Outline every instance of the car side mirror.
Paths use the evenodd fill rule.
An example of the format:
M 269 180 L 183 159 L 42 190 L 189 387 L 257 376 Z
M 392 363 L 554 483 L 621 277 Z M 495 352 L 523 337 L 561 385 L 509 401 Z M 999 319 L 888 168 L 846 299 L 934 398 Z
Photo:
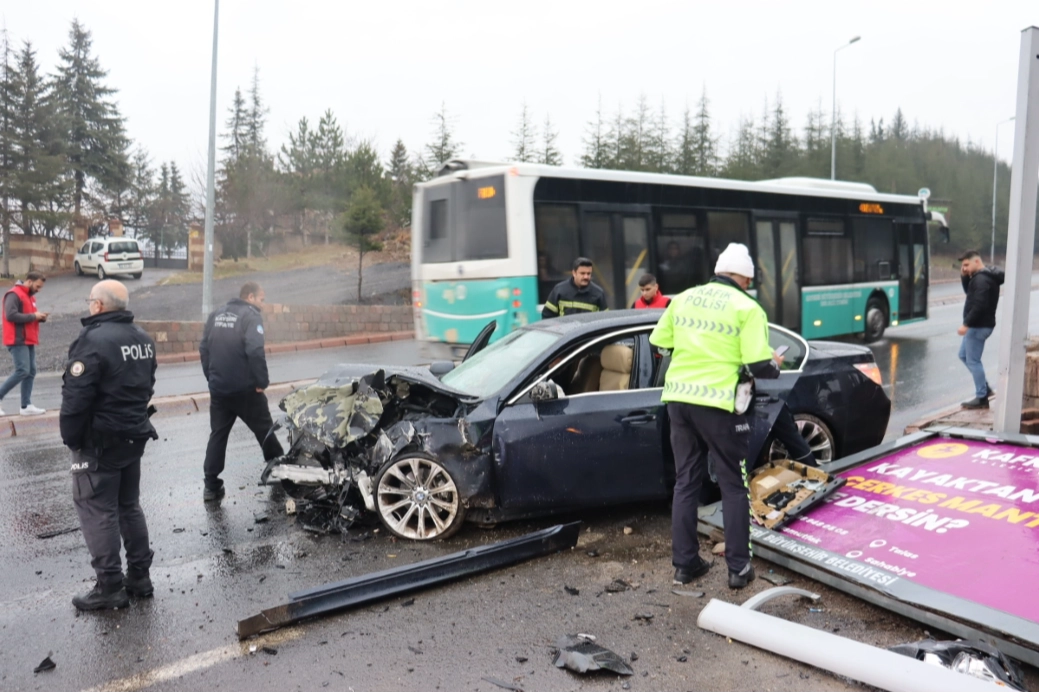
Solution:
M 440 378 L 455 369 L 455 363 L 451 361 L 434 361 L 429 365 L 429 369 L 435 377 Z
M 536 403 L 541 402 L 557 400 L 564 396 L 561 387 L 551 380 L 546 380 L 535 385 L 531 390 L 529 394 L 531 401 Z

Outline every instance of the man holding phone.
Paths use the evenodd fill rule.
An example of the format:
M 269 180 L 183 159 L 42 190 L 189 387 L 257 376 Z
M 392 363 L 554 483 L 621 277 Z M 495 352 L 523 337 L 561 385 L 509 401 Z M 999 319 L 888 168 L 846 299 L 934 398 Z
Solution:
M 19 282 L 4 294 L 0 314 L 4 344 L 12 355 L 15 370 L 0 387 L 0 402 L 15 386 L 20 385 L 21 400 L 19 413 L 23 416 L 35 416 L 45 413 L 44 409 L 33 406 L 31 398 L 36 371 L 35 346 L 39 344 L 39 323 L 46 322 L 49 313 L 37 311 L 35 297 L 46 281 L 46 277 L 42 272 L 30 271 L 24 281 Z M 0 416 L 5 416 L 4 411 L 0 407 Z

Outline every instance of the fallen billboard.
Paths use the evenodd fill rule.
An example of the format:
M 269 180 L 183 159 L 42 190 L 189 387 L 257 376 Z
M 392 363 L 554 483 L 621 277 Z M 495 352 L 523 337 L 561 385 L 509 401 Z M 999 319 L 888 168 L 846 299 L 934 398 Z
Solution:
M 778 531 L 752 526 L 756 554 L 867 600 L 963 637 L 978 637 L 994 643 L 1010 655 L 1039 666 L 1039 602 L 1030 591 L 1039 575 L 1039 437 L 1003 436 L 963 429 L 922 432 L 830 464 L 826 470 L 846 480 L 843 488 Z M 720 505 L 705 508 L 700 521 L 721 528 Z

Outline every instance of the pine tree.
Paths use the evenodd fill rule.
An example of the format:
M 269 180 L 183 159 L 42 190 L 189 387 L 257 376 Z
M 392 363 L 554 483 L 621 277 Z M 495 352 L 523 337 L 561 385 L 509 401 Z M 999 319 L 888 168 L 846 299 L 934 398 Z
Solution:
M 323 233 L 325 245 L 330 242 L 330 232 L 335 219 L 346 207 L 349 195 L 349 185 L 347 167 L 347 160 L 350 152 L 347 138 L 332 111 L 328 108 L 320 118 L 314 141 L 315 183 L 314 207 L 317 212 L 314 225 L 314 231 Z
M 659 111 L 655 115 L 650 115 L 647 129 L 644 162 L 645 170 L 662 173 L 671 172 L 673 155 L 670 142 L 670 125 L 666 110 L 666 106 L 662 98 Z
M 683 112 L 681 124 L 677 133 L 675 145 L 674 172 L 680 175 L 695 175 L 697 169 L 696 160 L 696 154 L 694 150 L 694 127 L 690 110 L 687 103 Z
M 783 176 L 790 172 L 798 155 L 796 141 L 793 136 L 782 102 L 781 94 L 777 93 L 775 105 L 770 115 L 763 155 L 763 175 L 767 178 L 773 178 Z
M 909 136 L 909 129 L 906 121 L 900 108 L 898 108 L 892 120 L 889 131 L 891 137 L 900 142 L 904 142 Z
M 377 234 L 382 231 L 384 225 L 383 210 L 379 202 L 377 194 L 369 188 L 362 186 L 353 193 L 341 226 L 347 241 L 358 249 L 358 281 L 357 288 L 358 302 L 363 302 L 363 262 L 365 253 L 382 249 L 382 245 L 376 240 Z
M 584 145 L 584 151 L 580 158 L 580 163 L 584 168 L 599 169 L 610 168 L 610 152 L 607 126 L 604 121 L 602 107 L 602 98 L 600 94 L 598 101 L 594 121 L 588 123 L 585 128 L 586 132 L 582 141 Z
M 95 182 L 105 189 L 119 190 L 129 178 L 129 164 L 127 154 L 129 143 L 125 133 L 123 119 L 113 98 L 116 90 L 105 85 L 103 81 L 108 73 L 100 67 L 98 59 L 91 55 L 92 38 L 90 33 L 74 18 L 69 33 L 69 45 L 59 51 L 59 64 L 54 82 L 58 110 L 67 136 L 67 153 L 68 163 L 74 182 L 72 205 L 75 216 L 80 217 L 84 202 L 89 197 L 88 184 Z
M 388 172 L 391 183 L 391 200 L 388 211 L 390 223 L 399 228 L 406 228 L 410 226 L 412 211 L 412 189 L 415 179 L 415 172 L 411 157 L 402 139 L 398 138 L 392 150 L 388 164 Z
M 563 163 L 563 158 L 561 153 L 556 146 L 556 141 L 559 133 L 553 128 L 550 115 L 546 114 L 545 120 L 542 133 L 542 146 L 537 158 L 537 163 L 555 166 L 561 166 Z
M 513 152 L 507 159 L 518 162 L 535 162 L 538 154 L 536 147 L 537 128 L 532 121 L 526 101 L 521 106 L 520 118 L 516 129 L 512 133 Z
M 694 175 L 712 177 L 718 174 L 718 141 L 713 133 L 709 111 L 709 101 L 704 86 L 697 108 L 697 113 L 693 131 Z
M 138 148 L 134 153 L 131 160 L 131 177 L 130 188 L 123 209 L 122 221 L 127 229 L 133 230 L 135 237 L 148 238 L 151 219 L 152 209 L 157 191 L 154 179 L 155 175 L 147 152 L 142 148 Z
M 455 138 L 451 119 L 448 114 L 446 104 L 442 104 L 441 108 L 434 116 L 433 121 L 435 127 L 432 140 L 424 147 L 425 155 L 420 164 L 419 172 L 421 179 L 427 180 L 435 176 L 441 166 L 449 160 L 455 158 L 464 145 Z
M 31 44 L 26 42 L 19 54 L 17 67 L 12 74 L 11 89 L 13 108 L 11 115 L 11 132 L 13 139 L 11 166 L 14 177 L 10 192 L 17 202 L 18 212 L 15 218 L 23 233 L 51 235 L 66 221 L 66 215 L 61 211 L 66 201 L 66 166 L 64 134 L 60 129 L 52 93 L 44 82 Z
M 740 117 L 736 134 L 731 140 L 723 171 L 724 177 L 741 180 L 754 180 L 760 178 L 760 152 L 756 125 L 753 118 Z
M 307 117 L 302 117 L 298 123 L 296 133 L 289 133 L 289 143 L 283 144 L 278 157 L 279 166 L 285 181 L 286 196 L 287 203 L 293 214 L 296 232 L 301 234 L 306 245 L 307 233 L 305 227 L 309 225 L 309 213 L 313 213 L 315 190 L 315 134 L 311 131 Z
M 367 188 L 374 194 L 381 207 L 388 203 L 389 189 L 380 157 L 373 143 L 368 140 L 362 140 L 346 157 L 346 187 L 352 197 L 353 192 L 362 188 Z

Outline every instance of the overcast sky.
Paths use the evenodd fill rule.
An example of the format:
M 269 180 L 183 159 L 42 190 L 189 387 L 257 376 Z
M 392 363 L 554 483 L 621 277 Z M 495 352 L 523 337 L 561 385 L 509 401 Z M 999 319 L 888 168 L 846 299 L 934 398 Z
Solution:
M 466 154 L 490 160 L 506 157 L 523 100 L 539 123 L 550 113 L 566 163 L 576 163 L 584 130 L 600 98 L 611 115 L 620 103 L 630 108 L 642 93 L 656 109 L 663 100 L 674 121 L 706 88 L 716 126 L 727 137 L 742 114 L 759 117 L 766 97 L 771 104 L 779 90 L 796 129 L 802 127 L 808 110 L 819 105 L 829 114 L 832 90 L 834 50 L 860 34 L 861 41 L 840 51 L 837 58 L 837 97 L 842 113 L 858 113 L 867 129 L 870 118 L 889 118 L 899 106 L 909 120 L 992 147 L 997 123 L 1013 115 L 1021 30 L 1039 23 L 1039 1 L 1008 2 L 679 2 L 562 0 L 509 2 L 274 0 L 225 0 L 221 1 L 217 125 L 222 127 L 235 87 L 248 88 L 254 66 L 259 66 L 262 93 L 270 107 L 268 138 L 278 148 L 303 115 L 314 121 L 330 107 L 351 136 L 372 138 L 384 155 L 400 136 L 413 152 L 430 139 L 432 115 L 445 103 Z M 94 51 L 109 74 L 131 137 L 157 160 L 175 160 L 185 169 L 203 169 L 207 143 L 213 0 L 0 0 L 0 13 L 14 41 L 32 40 L 44 69 L 52 71 L 74 16 L 93 33 Z M 1013 125 L 1000 128 L 999 154 L 1008 160 L 1012 151 Z

